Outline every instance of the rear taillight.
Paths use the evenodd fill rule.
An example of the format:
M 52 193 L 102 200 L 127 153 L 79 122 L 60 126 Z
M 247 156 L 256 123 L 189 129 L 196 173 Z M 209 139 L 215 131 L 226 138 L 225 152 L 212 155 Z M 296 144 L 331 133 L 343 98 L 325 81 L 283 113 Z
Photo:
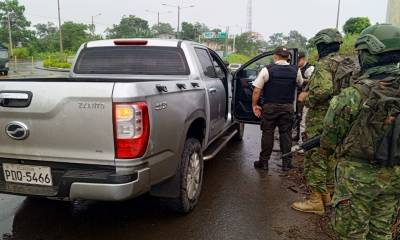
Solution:
M 150 128 L 148 109 L 147 105 L 143 101 L 138 103 L 115 103 L 113 107 L 114 111 L 114 122 L 115 146 L 116 158 L 125 159 L 138 158 L 142 157 L 145 153 L 147 148 L 149 138 Z

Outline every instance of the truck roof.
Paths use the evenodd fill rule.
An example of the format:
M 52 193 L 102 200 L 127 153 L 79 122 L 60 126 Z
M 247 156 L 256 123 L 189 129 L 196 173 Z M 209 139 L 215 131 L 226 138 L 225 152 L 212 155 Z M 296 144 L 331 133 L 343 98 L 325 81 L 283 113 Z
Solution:
M 117 39 L 101 40 L 88 42 L 86 45 L 87 48 L 102 47 L 109 47 L 118 45 L 114 43 L 117 41 L 127 42 L 131 41 L 132 42 L 138 41 L 137 42 L 143 41 L 147 41 L 146 46 L 150 46 L 169 47 L 177 47 L 180 42 L 182 43 L 191 44 L 195 44 L 199 45 L 199 43 L 188 41 L 176 39 L 156 39 L 150 38 L 152 39 L 138 38 L 128 38 L 126 39 Z M 131 44 L 134 45 L 136 44 Z

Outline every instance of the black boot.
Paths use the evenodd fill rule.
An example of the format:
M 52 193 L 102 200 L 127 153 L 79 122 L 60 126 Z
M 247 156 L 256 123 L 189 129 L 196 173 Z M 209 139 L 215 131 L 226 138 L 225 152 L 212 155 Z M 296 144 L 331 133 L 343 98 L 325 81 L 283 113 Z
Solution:
M 283 159 L 282 170 L 282 171 L 286 172 L 291 170 L 293 168 L 292 161 L 291 159 Z
M 266 161 L 256 161 L 255 163 L 254 161 L 254 166 L 256 169 L 260 169 L 266 171 L 268 171 L 269 167 L 268 166 L 268 162 Z

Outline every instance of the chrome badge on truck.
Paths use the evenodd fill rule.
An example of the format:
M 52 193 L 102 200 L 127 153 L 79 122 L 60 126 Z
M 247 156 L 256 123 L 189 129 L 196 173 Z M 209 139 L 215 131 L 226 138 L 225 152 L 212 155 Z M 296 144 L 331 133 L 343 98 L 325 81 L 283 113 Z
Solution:
M 6 127 L 6 134 L 11 138 L 15 140 L 23 140 L 29 137 L 29 130 L 26 124 L 20 122 L 14 121 L 15 122 L 10 122 Z

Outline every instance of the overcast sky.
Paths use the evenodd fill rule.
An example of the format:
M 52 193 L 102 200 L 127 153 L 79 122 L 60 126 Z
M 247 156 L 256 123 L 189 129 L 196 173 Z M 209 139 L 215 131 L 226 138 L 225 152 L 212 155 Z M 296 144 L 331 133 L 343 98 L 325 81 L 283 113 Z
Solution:
M 226 25 L 232 26 L 231 31 L 238 33 L 246 28 L 246 10 L 247 0 L 119 0 L 61 0 L 62 21 L 70 20 L 90 24 L 92 15 L 102 14 L 94 18 L 98 33 L 102 33 L 106 28 L 118 23 L 122 16 L 132 14 L 148 20 L 151 25 L 156 23 L 156 14 L 146 12 L 146 10 L 166 12 L 164 11 L 173 11 L 161 15 L 161 21 L 170 23 L 175 29 L 177 24 L 177 9 L 162 6 L 162 3 L 172 4 L 195 5 L 195 7 L 182 10 L 181 17 L 182 21 L 201 22 L 211 27 L 225 28 Z M 253 0 L 253 31 L 259 32 L 266 37 L 276 32 L 282 32 L 286 33 L 292 30 L 297 30 L 308 37 L 312 37 L 319 29 L 336 26 L 337 0 Z M 349 17 L 368 16 L 372 23 L 385 22 L 386 16 L 387 0 L 342 0 L 342 12 L 340 20 L 342 26 Z M 57 22 L 57 0 L 20 0 L 21 4 L 25 5 L 27 18 L 33 23 Z

